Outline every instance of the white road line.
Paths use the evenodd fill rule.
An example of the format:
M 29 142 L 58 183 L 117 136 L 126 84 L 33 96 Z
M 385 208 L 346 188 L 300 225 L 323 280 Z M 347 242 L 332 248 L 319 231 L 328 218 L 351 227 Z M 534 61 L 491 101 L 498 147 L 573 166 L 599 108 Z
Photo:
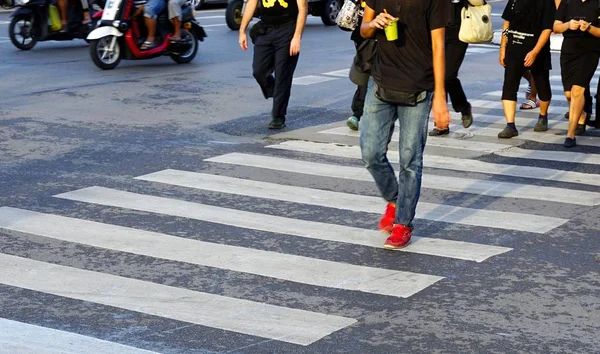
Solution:
M 531 131 L 519 131 L 519 136 L 512 139 L 519 139 L 551 144 L 563 144 L 566 136 L 565 134 L 561 135 L 556 135 L 548 133 L 542 133 Z M 497 135 L 501 129 L 496 128 L 492 128 L 472 126 L 468 129 L 461 128 L 453 130 L 453 132 L 458 133 L 472 134 L 480 136 L 497 137 Z M 600 147 L 600 140 L 598 137 L 588 136 L 577 136 L 577 144 L 584 146 L 593 146 Z M 568 124 L 564 119 L 565 123 L 557 124 L 553 126 L 549 121 L 549 125 L 553 128 L 556 128 L 564 124 Z M 519 127 L 520 118 L 517 118 L 517 127 Z
M 506 123 L 505 117 L 501 115 L 494 115 L 474 113 L 473 118 L 474 125 L 470 129 L 476 128 L 478 123 L 498 124 L 502 124 L 502 125 Z M 554 129 L 562 129 L 566 130 L 568 127 L 568 121 L 563 119 L 561 114 L 560 116 L 549 116 L 549 128 Z M 524 111 L 518 111 L 516 115 L 516 123 L 518 128 L 525 126 L 529 127 L 533 127 L 537 123 L 538 119 L 534 118 L 522 117 L 519 113 Z M 451 114 L 452 120 L 460 120 L 460 115 Z M 501 129 L 502 128 L 497 130 L 496 136 Z M 470 130 L 465 130 L 466 133 Z
M 332 333 L 355 323 L 354 319 L 329 315 L 215 295 L 118 276 L 57 265 L 4 254 L 0 254 L 0 283 L 12 286 L 105 305 L 225 330 L 303 345 L 308 345 Z
M 466 139 L 465 140 L 434 137 L 428 137 L 427 142 L 427 146 L 433 146 L 454 149 L 474 151 L 490 153 L 510 148 L 513 145 L 494 143 L 490 143 Z M 353 137 L 358 138 L 358 132 L 353 131 L 345 127 L 337 127 L 318 132 L 318 133 Z M 399 134 L 397 128 L 392 137 L 392 141 L 399 142 Z
M 360 212 L 380 213 L 382 209 L 382 202 L 380 197 L 366 196 L 300 187 L 286 186 L 277 184 L 202 174 L 196 174 L 189 172 L 171 170 L 161 172 L 145 177 L 153 181 L 218 192 L 299 203 Z M 417 207 L 416 218 L 475 226 L 540 233 L 544 233 L 567 222 L 569 220 L 559 218 L 507 212 L 485 210 L 424 202 L 420 202 Z M 510 224 L 504 221 L 511 220 Z
M 595 165 L 600 165 L 600 156 L 596 154 L 591 154 L 571 152 L 559 151 L 526 150 L 519 148 L 515 148 L 513 149 L 496 153 L 498 155 L 507 157 L 532 159 L 552 161 L 557 161 L 588 164 Z
M 298 77 L 293 79 L 293 84 L 296 85 L 311 85 L 319 83 L 327 82 L 329 81 L 336 80 L 339 78 L 320 76 L 312 75 L 308 75 L 306 76 Z
M 223 14 L 222 16 L 196 16 L 197 21 L 198 20 L 209 19 L 224 19 L 224 18 Z
M 212 27 L 219 27 L 226 26 L 225 22 L 224 24 L 215 24 L 203 25 L 201 26 L 205 28 Z
M 467 159 L 462 159 L 444 156 L 440 156 L 424 155 L 424 167 L 454 170 L 464 172 L 471 172 L 487 174 L 521 177 L 533 179 L 540 179 L 563 182 L 600 186 L 600 175 L 583 173 L 536 167 L 501 164 L 497 164 Z M 360 146 L 341 146 L 334 144 L 317 143 L 305 141 L 287 141 L 279 144 L 266 146 L 269 148 L 318 154 L 337 157 L 341 157 L 361 159 Z M 399 157 L 397 152 L 393 151 L 388 151 L 388 156 L 391 161 L 398 161 Z
M 156 352 L 149 351 L 78 334 L 0 318 L 0 347 L 3 353 L 7 353 L 68 354 L 93 353 L 96 354 L 159 354 Z
M 474 54 L 481 53 L 486 53 L 494 51 L 497 51 L 497 49 L 495 49 L 487 47 L 473 47 L 469 46 L 467 49 L 467 53 L 476 53 Z
M 270 215 L 241 211 L 158 197 L 144 195 L 96 187 L 65 193 L 55 197 L 103 205 L 108 205 L 126 208 L 182 217 L 233 226 L 301 237 L 381 248 L 386 236 L 375 230 L 369 230 L 339 225 L 294 219 Z M 410 245 L 404 251 L 480 262 L 490 257 L 511 250 L 503 247 L 481 245 L 456 241 L 444 241 L 428 238 L 413 237 Z
M 321 75 L 326 75 L 340 77 L 348 78 L 350 69 L 341 69 L 343 70 L 338 70 L 324 73 Z
M 2 207 L 0 211 L 0 228 L 32 234 L 70 242 L 74 242 L 119 251 L 133 253 L 153 257 L 252 274 L 312 285 L 398 297 L 408 297 L 443 279 L 443 277 L 342 263 L 293 255 L 199 241 L 135 229 L 11 208 Z
M 600 193 L 524 184 L 463 178 L 435 175 L 424 173 L 421 187 L 426 188 L 499 197 L 538 200 L 580 205 L 592 206 L 600 204 Z M 243 166 L 310 175 L 352 180 L 373 182 L 372 177 L 365 168 L 318 163 L 270 156 L 234 153 L 204 159 L 205 161 Z M 577 194 L 578 198 L 572 198 L 573 194 Z
M 495 101 L 487 100 L 483 100 L 477 99 L 479 100 L 475 100 L 469 101 L 472 107 L 477 108 L 498 109 L 502 109 L 502 104 L 501 100 L 493 100 Z M 562 112 L 566 108 L 562 107 L 558 107 L 550 105 L 548 112 L 551 113 Z M 530 111 L 538 112 L 539 108 L 535 109 Z
M 551 103 L 550 103 L 552 106 L 552 102 L 560 101 L 561 102 L 567 102 L 566 97 L 562 94 L 553 94 L 551 99 Z M 498 90 L 498 91 L 485 92 L 484 95 L 488 96 L 501 97 L 502 97 L 502 90 Z M 563 109 L 567 109 L 566 107 Z

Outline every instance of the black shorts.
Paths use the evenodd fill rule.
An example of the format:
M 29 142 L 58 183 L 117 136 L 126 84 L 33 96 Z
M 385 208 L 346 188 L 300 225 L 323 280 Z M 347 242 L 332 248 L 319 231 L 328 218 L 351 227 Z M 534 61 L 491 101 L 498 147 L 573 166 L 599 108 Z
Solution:
M 571 91 L 572 86 L 575 85 L 582 87 L 588 87 L 594 75 L 600 59 L 600 54 L 596 51 L 589 51 L 586 53 L 581 54 L 575 53 L 561 53 L 560 59 L 562 82 L 564 91 Z

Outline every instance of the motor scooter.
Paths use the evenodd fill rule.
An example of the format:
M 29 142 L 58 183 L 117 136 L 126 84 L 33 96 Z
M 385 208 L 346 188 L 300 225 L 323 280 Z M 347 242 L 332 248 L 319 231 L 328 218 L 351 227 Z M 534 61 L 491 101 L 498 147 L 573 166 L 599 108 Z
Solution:
M 156 40 L 160 42 L 158 46 L 148 49 L 142 49 L 142 45 L 147 35 L 147 31 L 142 15 L 136 16 L 138 10 L 135 0 L 107 0 L 103 13 L 97 28 L 90 33 L 87 38 L 90 42 L 90 55 L 95 65 L 99 68 L 105 70 L 113 69 L 120 63 L 121 59 L 132 60 L 149 59 L 165 55 L 170 56 L 176 63 L 190 63 L 195 57 L 198 50 L 198 43 L 208 36 L 195 18 L 192 6 L 188 3 L 182 8 L 181 35 L 181 41 L 170 41 L 174 30 L 173 24 L 168 18 L 166 10 L 157 17 Z
M 11 14 L 12 19 L 9 25 L 9 37 L 14 46 L 22 50 L 31 50 L 38 42 L 45 41 L 63 41 L 77 39 L 85 39 L 102 15 L 101 11 L 96 11 L 93 1 L 89 3 L 90 16 L 92 21 L 88 24 L 83 24 L 83 10 L 80 0 L 68 0 L 68 19 L 67 32 L 60 32 L 61 27 L 53 28 L 50 18 L 50 12 L 53 11 L 58 15 L 55 0 L 14 0 L 13 5 L 19 8 Z M 103 0 L 97 0 L 96 5 L 103 4 Z M 60 22 L 59 16 L 56 20 Z

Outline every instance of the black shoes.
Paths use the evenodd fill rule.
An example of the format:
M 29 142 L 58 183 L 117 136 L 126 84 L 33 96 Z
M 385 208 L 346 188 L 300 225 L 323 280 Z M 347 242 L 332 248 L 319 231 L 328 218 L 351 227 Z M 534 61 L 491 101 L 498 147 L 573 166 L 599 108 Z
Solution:
M 450 131 L 449 128 L 443 129 L 434 128 L 428 133 L 430 137 L 431 136 L 439 136 L 448 135 Z
M 539 132 L 543 132 L 548 130 L 548 121 L 547 117 L 540 117 L 539 116 L 538 121 L 534 128 L 534 131 Z
M 568 136 L 565 140 L 564 145 L 565 148 L 571 148 L 576 146 L 576 141 L 575 137 L 573 138 L 569 138 Z
M 461 112 L 462 116 L 461 118 L 463 127 L 465 128 L 469 128 L 472 125 L 473 119 L 471 107 L 471 106 L 468 102 L 468 107 L 464 110 Z
M 281 129 L 285 127 L 286 127 L 285 122 L 285 117 L 273 117 L 271 121 L 268 126 L 268 129 Z
M 506 139 L 518 136 L 518 131 L 508 126 L 507 126 L 498 134 L 498 138 L 505 139 Z

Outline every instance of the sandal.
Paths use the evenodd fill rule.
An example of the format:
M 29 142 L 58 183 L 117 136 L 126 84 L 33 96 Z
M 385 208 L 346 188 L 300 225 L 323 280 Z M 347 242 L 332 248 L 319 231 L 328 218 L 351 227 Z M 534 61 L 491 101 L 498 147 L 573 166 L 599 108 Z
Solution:
M 154 42 L 145 41 L 141 46 L 140 49 L 143 50 L 148 50 L 156 47 L 158 44 Z
M 66 24 L 62 24 L 60 31 L 60 33 L 67 33 L 68 29 L 68 25 Z
M 523 103 L 522 104 L 520 108 L 522 110 L 528 110 L 538 108 L 540 107 L 540 103 L 539 101 L 535 102 L 532 100 L 528 99 Z

